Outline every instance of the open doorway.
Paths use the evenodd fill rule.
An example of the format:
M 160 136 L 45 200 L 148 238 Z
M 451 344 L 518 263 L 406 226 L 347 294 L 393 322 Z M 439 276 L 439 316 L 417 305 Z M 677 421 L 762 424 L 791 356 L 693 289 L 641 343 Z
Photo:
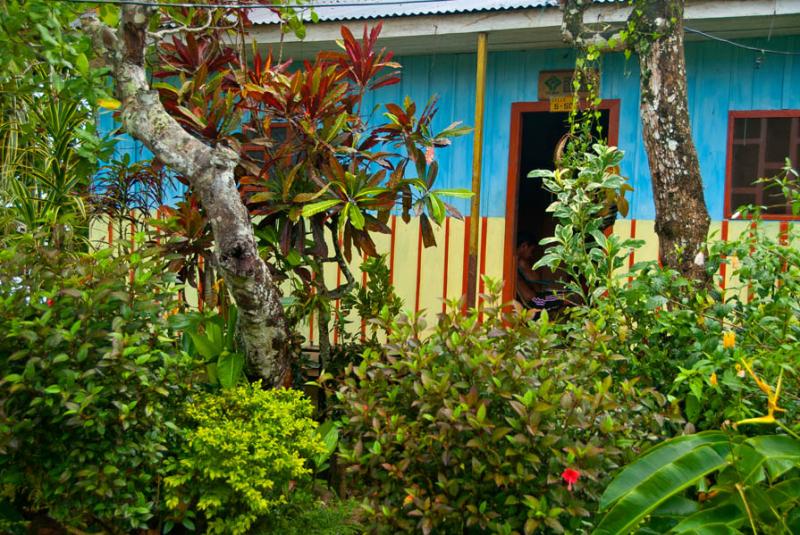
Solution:
M 551 194 L 544 189 L 540 178 L 527 178 L 528 173 L 535 169 L 554 169 L 554 151 L 561 137 L 568 132 L 568 112 L 549 112 L 549 102 L 530 102 L 512 104 L 512 122 L 509 159 L 504 270 L 504 300 L 516 299 L 518 289 L 517 282 L 518 240 L 525 240 L 538 245 L 526 254 L 535 262 L 545 252 L 538 244 L 541 239 L 553 235 L 556 220 L 546 210 L 553 200 Z M 618 114 L 618 100 L 603 101 L 600 107 L 601 115 L 600 124 L 610 144 L 617 144 Z M 549 278 L 546 274 L 542 274 L 542 281 Z

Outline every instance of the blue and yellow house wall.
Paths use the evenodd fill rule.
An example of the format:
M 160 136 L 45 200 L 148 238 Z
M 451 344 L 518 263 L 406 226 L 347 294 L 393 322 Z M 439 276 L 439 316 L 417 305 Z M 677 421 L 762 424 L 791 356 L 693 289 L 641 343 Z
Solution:
M 724 219 L 729 111 L 800 109 L 800 56 L 765 54 L 714 41 L 687 42 L 686 54 L 691 124 L 703 176 L 706 202 L 712 220 L 711 233 L 719 239 L 731 239 L 747 229 L 747 222 Z M 538 102 L 537 85 L 540 70 L 572 69 L 575 54 L 568 48 L 560 49 L 490 52 L 488 60 L 480 215 L 479 264 L 480 274 L 501 278 L 510 255 L 505 245 L 506 231 L 507 203 L 513 103 Z M 444 299 L 458 298 L 466 291 L 465 258 L 468 243 L 467 222 L 450 218 L 436 231 L 437 248 L 423 249 L 418 220 L 405 223 L 398 216 L 390 221 L 395 233 L 377 238 L 379 249 L 389 255 L 393 283 L 409 310 L 441 311 Z M 617 144 L 626 153 L 620 169 L 633 186 L 628 217 L 617 220 L 613 232 L 645 240 L 646 245 L 630 260 L 656 259 L 658 246 L 654 228 L 655 214 L 647 158 L 640 131 L 638 62 L 617 53 L 603 57 L 601 69 L 601 98 L 619 101 Z M 399 102 L 407 96 L 422 104 L 435 93 L 439 98 L 434 128 L 442 129 L 454 121 L 472 124 L 475 106 L 475 53 L 435 54 L 397 58 L 403 67 L 402 83 L 378 90 L 364 108 L 368 110 L 387 102 Z M 439 165 L 437 188 L 471 188 L 472 139 L 471 135 L 455 139 L 451 147 L 436 152 Z M 800 50 L 800 35 L 785 37 L 739 41 L 758 49 Z M 453 204 L 469 219 L 469 200 L 453 199 Z M 770 231 L 777 235 L 789 222 L 770 223 Z M 120 147 L 138 156 L 141 150 L 134 142 Z M 316 338 L 313 323 L 308 328 L 311 341 Z M 335 267 L 325 280 L 337 280 Z M 358 259 L 354 259 L 353 272 L 358 274 Z

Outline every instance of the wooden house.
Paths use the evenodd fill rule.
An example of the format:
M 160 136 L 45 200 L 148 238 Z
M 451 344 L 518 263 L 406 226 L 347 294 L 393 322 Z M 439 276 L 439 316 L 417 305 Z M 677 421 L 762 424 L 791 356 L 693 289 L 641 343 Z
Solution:
M 363 26 L 383 22 L 380 45 L 394 51 L 402 70 L 402 83 L 377 91 L 373 104 L 401 101 L 407 95 L 422 103 L 435 93 L 440 97 L 436 123 L 442 127 L 456 120 L 475 125 L 479 41 L 484 34 L 487 44 L 483 132 L 482 143 L 473 148 L 474 134 L 457 139 L 450 149 L 439 151 L 439 187 L 471 189 L 474 158 L 480 158 L 480 210 L 470 214 L 470 200 L 455 201 L 467 220 L 448 219 L 436 232 L 438 247 L 424 249 L 418 222 L 403 223 L 398 216 L 390 222 L 395 232 L 378 244 L 389 256 L 393 282 L 408 309 L 441 311 L 445 299 L 463 296 L 470 284 L 467 267 L 470 239 L 477 230 L 477 286 L 481 290 L 480 274 L 506 280 L 506 297 L 513 297 L 515 237 L 521 231 L 541 236 L 546 227 L 548 196 L 527 173 L 534 168 L 551 167 L 554 145 L 565 131 L 567 114 L 558 106 L 575 61 L 575 52 L 560 40 L 561 13 L 556 0 L 462 0 L 383 3 L 379 0 L 321 0 L 313 3 L 320 22 L 308 25 L 304 41 L 282 33 L 268 9 L 255 12 L 251 18 L 256 23 L 251 36 L 262 47 L 298 59 L 312 57 L 317 51 L 335 48 L 343 24 L 358 34 Z M 693 133 L 698 152 L 713 235 L 725 241 L 746 229 L 748 224 L 734 217 L 738 204 L 766 202 L 769 194 L 752 180 L 777 173 L 788 156 L 796 167 L 800 162 L 800 0 L 688 0 L 685 13 L 688 90 Z M 639 73 L 637 60 L 617 53 L 604 56 L 600 71 L 601 108 L 609 142 L 626 152 L 621 169 L 633 185 L 628 216 L 615 222 L 614 233 L 644 239 L 647 245 L 630 256 L 630 262 L 657 257 L 657 241 L 654 231 L 654 205 L 639 116 Z M 596 0 L 585 19 L 596 23 L 625 21 L 630 8 L 626 2 Z M 793 220 L 787 208 L 770 209 L 771 229 L 778 234 Z M 122 150 L 137 150 L 133 144 Z

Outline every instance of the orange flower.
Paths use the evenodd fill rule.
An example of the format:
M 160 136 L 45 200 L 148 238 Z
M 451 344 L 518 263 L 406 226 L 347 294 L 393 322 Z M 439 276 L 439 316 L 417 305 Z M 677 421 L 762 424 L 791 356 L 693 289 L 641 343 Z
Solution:
M 723 347 L 726 349 L 732 349 L 735 347 L 736 337 L 735 332 L 731 331 L 727 331 L 723 333 Z
M 414 498 L 415 497 L 410 494 L 408 494 L 405 498 L 403 502 L 403 506 L 407 506 L 409 505 L 413 502 Z
M 709 381 L 711 385 L 715 387 L 718 386 L 718 382 L 717 375 L 714 371 L 710 376 L 710 380 Z

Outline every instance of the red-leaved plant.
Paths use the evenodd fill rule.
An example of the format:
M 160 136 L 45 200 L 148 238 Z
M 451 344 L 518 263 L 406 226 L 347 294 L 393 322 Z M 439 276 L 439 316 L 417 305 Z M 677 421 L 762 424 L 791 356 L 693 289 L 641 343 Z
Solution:
M 173 82 L 155 84 L 169 112 L 193 134 L 210 144 L 225 144 L 239 151 L 240 163 L 236 174 L 241 195 L 254 220 L 257 234 L 266 253 L 280 269 L 297 275 L 300 301 L 306 304 L 298 317 L 318 309 L 321 323 L 330 319 L 329 302 L 348 293 L 355 284 L 348 264 L 355 251 L 366 258 L 378 254 L 372 234 L 391 232 L 387 222 L 391 211 L 398 207 L 404 220 L 418 215 L 425 246 L 435 245 L 432 221 L 440 225 L 446 216 L 462 217 L 442 196 L 470 197 L 469 191 L 434 189 L 438 168 L 433 150 L 450 145 L 452 138 L 470 130 L 455 123 L 437 132 L 431 128 L 436 111 L 435 97 L 417 114 L 417 105 L 408 98 L 400 105 L 387 103 L 383 115 L 362 109 L 369 92 L 400 82 L 400 65 L 393 61 L 392 53 L 376 47 L 381 28 L 380 23 L 357 40 L 347 28 L 341 28 L 343 51 L 319 53 L 314 60 L 297 65 L 255 51 L 247 58 L 220 36 L 231 29 L 212 25 L 207 30 L 159 44 L 157 77 Z M 323 277 L 323 264 L 336 262 L 346 282 L 332 288 Z

